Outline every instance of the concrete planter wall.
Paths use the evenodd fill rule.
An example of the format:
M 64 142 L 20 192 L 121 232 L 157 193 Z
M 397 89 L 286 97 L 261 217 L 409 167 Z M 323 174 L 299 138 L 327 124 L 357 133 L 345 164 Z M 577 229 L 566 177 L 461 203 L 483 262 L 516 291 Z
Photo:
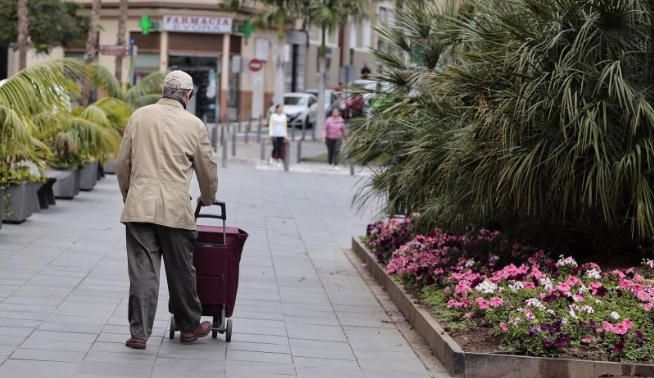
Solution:
M 6 197 L 5 199 L 6 192 L 4 188 L 0 188 L 0 230 L 2 227 L 2 222 L 4 218 L 4 209 L 5 203 Z
M 73 175 L 74 181 L 74 194 L 75 196 L 79 195 L 81 187 L 81 170 L 79 169 L 73 169 L 72 168 L 71 173 Z
M 363 262 L 368 271 L 387 292 L 406 319 L 423 338 L 450 374 L 459 377 L 476 378 L 581 378 L 618 377 L 654 377 L 654 365 L 630 363 L 617 363 L 598 361 L 531 357 L 525 356 L 495 353 L 481 353 L 465 352 L 445 331 L 426 309 L 420 305 L 390 276 L 386 272 L 385 267 L 378 263 L 376 258 L 358 238 L 353 238 L 352 245 L 353 251 Z
M 80 173 L 80 182 L 79 186 L 81 190 L 88 191 L 92 190 L 95 186 L 97 182 L 98 178 L 98 162 L 86 162 Z
M 35 207 L 34 201 L 36 198 L 36 206 L 38 206 L 38 200 L 35 196 L 35 191 L 32 185 L 23 183 L 18 185 L 11 185 L 7 188 L 8 198 L 4 212 L 3 222 L 10 223 L 23 223 L 28 217 L 32 215 Z
M 116 161 L 114 160 L 109 160 L 103 164 L 104 173 L 107 174 L 116 174 Z
M 53 193 L 56 198 L 71 199 L 75 197 L 79 191 L 78 183 L 76 179 L 78 170 L 67 169 L 55 169 L 54 172 L 56 172 L 56 180 L 53 186 Z

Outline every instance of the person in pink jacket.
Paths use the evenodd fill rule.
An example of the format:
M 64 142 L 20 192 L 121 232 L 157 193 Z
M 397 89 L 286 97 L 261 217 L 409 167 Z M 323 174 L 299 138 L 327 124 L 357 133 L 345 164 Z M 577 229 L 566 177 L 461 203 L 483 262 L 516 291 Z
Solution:
M 345 126 L 345 120 L 341 117 L 339 108 L 334 108 L 330 117 L 327 118 L 325 123 L 323 135 L 325 140 L 328 152 L 328 159 L 329 163 L 334 169 L 338 169 L 338 159 L 341 143 L 345 136 L 346 131 Z

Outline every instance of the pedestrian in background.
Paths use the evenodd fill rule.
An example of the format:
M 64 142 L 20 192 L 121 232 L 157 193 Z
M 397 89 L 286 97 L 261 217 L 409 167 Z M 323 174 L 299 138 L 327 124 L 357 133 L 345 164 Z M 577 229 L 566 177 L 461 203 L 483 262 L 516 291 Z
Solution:
M 193 248 L 196 237 L 196 223 L 191 208 L 188 190 L 194 171 L 198 180 L 203 204 L 210 205 L 214 202 L 217 188 L 217 166 L 205 127 L 202 121 L 186 110 L 194 88 L 192 77 L 183 71 L 172 71 L 164 78 L 162 98 L 156 103 L 136 110 L 130 118 L 126 127 L 117 162 L 117 177 L 124 203 L 121 220 L 126 226 L 126 244 L 130 284 L 128 304 L 128 316 L 131 336 L 126 342 L 127 348 L 144 349 L 152 332 L 159 294 L 160 267 L 163 256 L 170 297 L 169 308 L 181 332 L 180 339 L 181 343 L 190 343 L 211 333 L 211 321 L 200 322 L 202 307 L 196 291 L 196 277 L 193 262 Z
M 273 146 L 272 155 L 268 163 L 272 165 L 273 159 L 279 165 L 281 166 L 284 155 L 283 149 L 285 141 L 287 138 L 288 121 L 286 116 L 283 112 L 283 104 L 278 104 L 275 108 L 275 112 L 270 116 L 269 125 L 269 136 L 271 137 Z
M 340 145 L 345 136 L 346 131 L 345 128 L 345 120 L 341 117 L 339 108 L 334 108 L 330 117 L 326 118 L 323 135 L 325 140 L 328 152 L 328 162 L 335 170 L 339 169 L 338 164 L 338 159 L 340 151 Z

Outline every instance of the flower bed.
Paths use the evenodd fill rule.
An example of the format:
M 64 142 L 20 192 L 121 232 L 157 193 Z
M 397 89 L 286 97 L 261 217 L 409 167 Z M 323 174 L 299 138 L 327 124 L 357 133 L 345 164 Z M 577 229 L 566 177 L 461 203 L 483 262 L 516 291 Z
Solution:
M 654 350 L 654 328 L 652 312 L 654 305 L 654 260 L 644 260 L 642 266 L 605 270 L 594 262 L 580 263 L 571 257 L 555 257 L 545 251 L 510 241 L 499 231 L 482 230 L 464 235 L 447 233 L 438 229 L 427 235 L 412 234 L 411 220 L 394 219 L 368 226 L 366 245 L 386 267 L 387 272 L 393 275 L 431 307 L 435 316 L 442 321 L 448 331 L 467 351 L 503 351 L 515 354 L 550 357 L 571 357 L 597 360 L 649 362 Z

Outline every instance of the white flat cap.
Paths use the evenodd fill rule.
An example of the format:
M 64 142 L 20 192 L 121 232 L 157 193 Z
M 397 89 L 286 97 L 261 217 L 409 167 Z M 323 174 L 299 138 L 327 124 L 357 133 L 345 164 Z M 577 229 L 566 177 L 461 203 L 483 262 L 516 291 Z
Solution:
M 189 90 L 194 90 L 193 80 L 191 76 L 185 72 L 180 70 L 175 70 L 167 74 L 164 79 L 163 86 L 166 88 L 182 89 Z

